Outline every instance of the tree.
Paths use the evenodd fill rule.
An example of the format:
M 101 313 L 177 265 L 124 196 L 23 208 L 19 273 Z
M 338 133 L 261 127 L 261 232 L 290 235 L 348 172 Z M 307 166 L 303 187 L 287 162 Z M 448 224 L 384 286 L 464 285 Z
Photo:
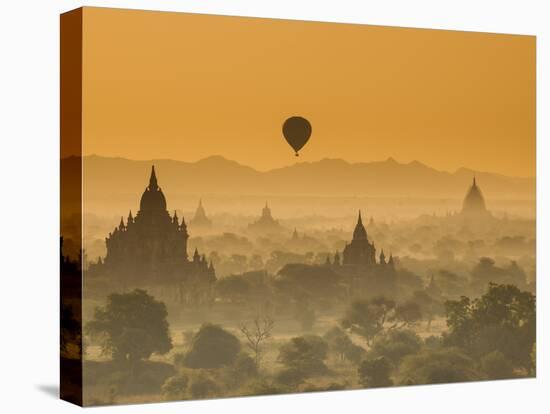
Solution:
M 233 363 L 240 351 L 241 345 L 237 337 L 219 326 L 211 324 L 203 324 L 199 330 L 194 336 L 191 348 L 184 358 L 184 365 L 190 368 L 216 368 Z
M 487 379 L 507 379 L 515 377 L 514 369 L 510 361 L 506 358 L 502 352 L 498 351 L 494 351 L 481 358 L 481 368 L 483 372 L 487 377 Z
M 279 384 L 283 384 L 290 387 L 294 389 L 304 382 L 304 381 L 309 375 L 299 368 L 287 367 L 279 372 L 276 376 L 276 380 Z
M 330 351 L 337 355 L 338 359 L 342 361 L 349 360 L 358 363 L 367 352 L 361 347 L 353 343 L 347 333 L 339 327 L 335 326 L 328 331 L 323 337 L 327 341 Z
M 244 384 L 257 377 L 258 373 L 257 367 L 253 358 L 252 358 L 245 352 L 240 352 L 236 358 L 232 365 L 225 366 L 216 370 L 216 382 L 219 384 L 224 384 L 219 386 L 226 392 L 230 392 L 238 389 Z
M 204 370 L 197 370 L 191 375 L 190 382 L 188 388 L 192 398 L 199 399 L 218 396 L 220 390 L 215 380 L 210 373 Z
M 458 298 L 466 293 L 468 288 L 468 280 L 467 278 L 443 269 L 438 272 L 437 277 L 434 284 L 441 291 L 441 295 L 448 298 Z M 435 296 L 429 291 L 427 292 L 433 297 Z M 439 295 L 435 295 L 436 299 Z
M 333 300 L 343 293 L 341 285 L 341 276 L 334 271 L 331 267 L 310 265 L 296 263 L 292 263 L 282 267 L 274 281 L 274 285 L 279 292 L 298 300 L 305 296 L 310 296 L 317 299 L 322 299 Z
M 316 314 L 314 309 L 309 303 L 305 297 L 298 300 L 297 299 L 294 317 L 300 324 L 303 331 L 311 331 L 315 322 Z
M 248 295 L 250 288 L 248 281 L 241 275 L 232 275 L 217 280 L 216 285 L 216 289 L 217 293 L 221 298 L 229 301 L 233 303 L 243 303 Z
M 256 363 L 247 353 L 241 352 L 237 357 L 234 363 L 232 372 L 234 378 L 239 381 L 246 379 L 256 376 L 258 372 Z
M 376 335 L 382 332 L 384 328 L 384 324 L 390 311 L 395 308 L 395 302 L 380 298 L 375 301 L 359 300 L 352 302 L 351 307 L 348 309 L 342 322 L 342 326 L 351 332 L 359 335 L 364 338 L 369 346 Z
M 392 315 L 390 316 L 389 321 L 392 321 L 393 323 L 389 328 L 389 330 L 396 329 L 400 329 L 411 326 L 417 323 L 422 317 L 422 313 L 420 307 L 417 303 L 410 301 L 397 305 Z
M 360 365 L 358 369 L 359 382 L 365 387 L 371 388 L 380 387 L 385 387 L 393 385 L 393 381 L 390 379 L 391 365 L 387 359 L 383 357 L 376 358 L 371 358 L 363 361 Z
M 449 347 L 444 347 L 431 350 L 424 350 L 417 354 L 409 355 L 403 358 L 398 370 L 397 377 L 400 384 L 410 385 L 460 382 L 478 380 L 482 378 L 476 369 L 476 365 L 474 361 L 457 348 Z
M 459 301 L 446 301 L 447 324 L 450 330 L 445 337 L 445 344 L 460 347 L 474 357 L 479 358 L 494 351 L 499 351 L 517 367 L 522 367 L 528 371 L 532 370 L 532 361 L 530 355 L 536 336 L 536 325 L 535 298 L 530 292 L 520 291 L 516 286 L 489 284 L 489 289 L 482 297 L 472 300 L 464 296 Z
M 169 399 L 184 399 L 187 391 L 187 387 L 189 382 L 188 376 L 183 373 L 180 373 L 176 375 L 168 378 L 162 386 L 161 390 L 163 395 Z
M 69 305 L 61 304 L 60 323 L 61 332 L 60 339 L 60 348 L 61 352 L 64 357 L 71 355 L 70 349 L 73 348 L 77 351 L 74 353 L 76 358 L 80 358 L 82 341 L 81 338 L 81 324 L 75 317 L 71 306 Z
M 112 294 L 108 297 L 106 306 L 100 308 L 96 308 L 94 318 L 86 325 L 87 333 L 102 335 L 104 340 L 102 346 L 104 352 L 110 352 L 113 359 L 132 362 L 147 358 L 153 353 L 166 354 L 172 347 L 165 304 L 156 300 L 145 291 L 137 288 L 134 292 L 119 294 Z
M 246 324 L 241 324 L 240 330 L 246 338 L 246 345 L 253 353 L 256 366 L 259 370 L 263 352 L 263 343 L 271 337 L 271 332 L 274 326 L 274 322 L 271 318 L 267 317 L 260 320 L 259 318 L 255 318 L 252 323 L 252 327 L 249 328 Z
M 482 257 L 479 261 L 477 265 L 473 268 L 471 273 L 472 277 L 472 288 L 476 291 L 482 292 L 489 283 L 510 285 L 514 285 L 521 289 L 525 289 L 527 286 L 527 282 L 525 272 L 518 266 L 516 262 L 511 262 L 507 268 L 501 268 L 496 266 L 493 259 L 486 257 Z
M 305 335 L 307 336 L 295 337 L 280 347 L 277 361 L 282 364 L 288 369 L 294 370 L 305 378 L 311 376 L 325 374 L 328 370 L 324 362 L 327 356 L 328 345 L 321 337 L 314 335 Z
M 418 353 L 422 347 L 422 340 L 416 333 L 410 330 L 392 330 L 383 335 L 377 337 L 373 343 L 370 353 L 371 354 L 378 357 L 384 357 L 396 367 L 405 356 Z
M 429 287 L 424 290 L 420 290 L 413 292 L 411 301 L 418 304 L 421 313 L 424 317 L 427 322 L 427 330 L 429 331 L 431 327 L 431 324 L 435 316 L 444 313 L 444 307 L 441 301 L 437 299 L 438 296 L 436 290 L 435 284 L 431 283 Z
M 375 337 L 385 331 L 404 328 L 412 325 L 418 321 L 421 317 L 420 307 L 415 302 L 408 302 L 398 305 L 393 300 L 382 297 L 378 297 L 370 300 L 357 300 L 352 302 L 351 306 L 347 311 L 342 322 L 342 326 L 346 329 L 363 337 L 370 347 Z

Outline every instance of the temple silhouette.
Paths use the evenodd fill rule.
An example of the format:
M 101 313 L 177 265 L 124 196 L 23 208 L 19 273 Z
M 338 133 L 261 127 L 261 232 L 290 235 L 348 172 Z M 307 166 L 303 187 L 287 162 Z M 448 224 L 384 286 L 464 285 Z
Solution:
M 176 299 L 182 303 L 205 303 L 213 300 L 213 287 L 216 280 L 215 271 L 212 264 L 208 264 L 204 255 L 200 255 L 196 248 L 191 260 L 188 256 L 187 246 L 189 235 L 184 218 L 179 219 L 176 212 L 171 216 L 167 210 L 166 199 L 158 183 L 154 166 L 153 165 L 148 185 L 141 196 L 139 211 L 134 218 L 130 210 L 126 223 L 122 216 L 119 224 L 105 239 L 107 251 L 104 261 L 100 259 L 90 270 L 92 274 L 107 276 L 124 288 L 132 289 L 139 286 L 170 287 L 173 291 Z
M 190 228 L 201 230 L 206 230 L 212 228 L 212 221 L 208 218 L 205 210 L 202 203 L 202 199 L 201 199 L 194 215 L 192 219 L 189 224 Z
M 248 229 L 254 232 L 267 234 L 272 233 L 276 233 L 280 232 L 284 229 L 278 221 L 273 218 L 272 214 L 267 202 L 262 210 L 261 216 L 254 222 L 249 224 Z
M 363 266 L 388 265 L 393 268 L 394 264 L 393 256 L 391 254 L 387 262 L 383 250 L 381 250 L 378 263 L 376 260 L 376 250 L 374 242 L 369 242 L 366 230 L 362 222 L 361 211 L 359 211 L 357 223 L 353 232 L 353 237 L 350 243 L 347 243 L 344 248 L 342 254 L 343 259 L 342 262 L 343 265 L 358 265 Z M 340 257 L 338 253 L 334 256 L 334 263 L 340 263 Z
M 478 185 L 477 185 L 475 176 L 474 175 L 471 187 L 469 188 L 467 193 L 463 201 L 461 215 L 467 218 L 486 218 L 492 214 L 487 210 L 484 197 Z

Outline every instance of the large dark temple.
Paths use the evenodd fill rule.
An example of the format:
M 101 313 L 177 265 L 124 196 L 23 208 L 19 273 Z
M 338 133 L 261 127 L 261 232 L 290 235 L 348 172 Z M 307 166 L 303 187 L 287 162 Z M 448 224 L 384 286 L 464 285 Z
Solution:
M 351 297 L 375 296 L 379 295 L 391 297 L 396 295 L 397 290 L 396 277 L 398 272 L 392 254 L 387 259 L 382 249 L 378 257 L 376 255 L 376 249 L 374 243 L 368 239 L 367 231 L 362 221 L 361 212 L 359 212 L 357 222 L 354 229 L 351 242 L 347 243 L 344 248 L 341 255 L 337 252 L 334 256 L 332 262 L 327 258 L 326 265 L 330 266 L 330 269 L 341 276 L 347 285 L 348 293 Z
M 343 265 L 376 265 L 376 250 L 373 242 L 369 242 L 367 235 L 367 232 L 362 222 L 361 212 L 359 210 L 358 220 L 353 233 L 352 241 L 345 246 L 343 252 Z M 379 264 L 382 265 L 388 264 L 393 266 L 393 258 L 390 254 L 387 264 L 383 250 L 380 252 Z
M 104 261 L 94 266 L 94 273 L 115 278 L 123 287 L 132 288 L 139 286 L 166 287 L 173 287 L 178 299 L 184 303 L 202 303 L 211 300 L 213 285 L 216 279 L 214 268 L 208 264 L 204 255 L 200 256 L 196 249 L 191 261 L 188 257 L 187 244 L 189 236 L 184 218 L 179 219 L 175 211 L 172 216 L 168 213 L 166 199 L 157 181 L 155 170 L 153 165 L 149 182 L 141 198 L 139 210 L 134 218 L 130 210 L 126 224 L 121 216 L 120 224 L 106 237 L 107 252 Z

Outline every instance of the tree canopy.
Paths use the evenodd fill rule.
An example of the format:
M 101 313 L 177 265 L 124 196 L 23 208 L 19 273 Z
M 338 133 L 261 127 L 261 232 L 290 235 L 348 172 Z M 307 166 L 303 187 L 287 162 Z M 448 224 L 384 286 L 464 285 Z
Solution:
M 116 293 L 109 296 L 104 307 L 96 308 L 94 318 L 86 326 L 87 333 L 103 335 L 103 350 L 112 354 L 113 359 L 118 360 L 135 361 L 148 358 L 152 353 L 166 354 L 172 347 L 167 318 L 167 311 L 164 303 L 156 300 L 144 290 L 137 289 L 129 293 Z
M 332 299 L 342 293 L 341 278 L 331 267 L 295 263 L 285 265 L 278 273 L 274 283 L 279 292 L 287 294 L 294 298 L 298 298 L 305 295 L 315 299 L 327 298 Z
M 400 366 L 398 372 L 398 380 L 400 384 L 407 384 L 412 385 L 460 382 L 478 380 L 482 378 L 476 369 L 476 363 L 462 351 L 457 348 L 449 347 L 443 347 L 436 349 L 426 349 L 417 354 L 413 354 L 405 357 Z
M 379 357 L 384 357 L 396 367 L 404 357 L 419 352 L 422 347 L 422 340 L 416 333 L 410 330 L 392 330 L 383 335 L 376 338 L 370 350 L 369 354 Z
M 391 369 L 391 365 L 387 359 L 383 357 L 378 357 L 376 358 L 370 358 L 365 360 L 359 365 L 358 370 L 359 382 L 365 387 L 371 388 L 378 387 L 385 387 L 393 385 L 393 382 L 390 377 Z
M 240 341 L 236 336 L 217 325 L 209 324 L 204 324 L 194 336 L 192 342 L 191 348 L 184 358 L 184 365 L 190 368 L 217 368 L 226 365 L 232 364 L 236 359 L 240 351 L 241 347 Z
M 413 302 L 406 302 L 402 304 L 398 304 L 393 300 L 383 297 L 377 297 L 370 300 L 355 300 L 347 311 L 342 321 L 342 326 L 346 329 L 363 337 L 370 346 L 375 337 L 385 331 L 407 327 L 417 322 L 422 316 L 419 305 Z
M 535 297 L 529 292 L 519 290 L 516 286 L 490 284 L 487 292 L 482 297 L 472 300 L 466 297 L 453 301 L 446 302 L 447 323 L 449 331 L 445 338 L 446 344 L 463 348 L 472 356 L 479 358 L 494 351 L 499 351 L 517 367 L 522 367 L 528 370 L 532 369 L 532 360 L 530 354 L 536 339 L 536 326 Z
M 327 373 L 327 368 L 324 362 L 327 356 L 328 346 L 326 342 L 321 337 L 314 335 L 305 335 L 307 336 L 295 337 L 288 342 L 282 345 L 279 350 L 278 362 L 290 369 L 295 370 L 305 377 Z
M 353 343 L 348 334 L 344 330 L 337 326 L 334 326 L 322 337 L 327 341 L 330 351 L 337 355 L 338 359 L 352 361 L 358 363 L 366 353 L 365 349 Z

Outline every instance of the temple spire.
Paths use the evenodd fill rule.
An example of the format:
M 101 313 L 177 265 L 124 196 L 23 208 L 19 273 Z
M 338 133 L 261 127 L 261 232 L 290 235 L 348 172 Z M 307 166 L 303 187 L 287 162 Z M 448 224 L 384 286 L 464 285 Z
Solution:
M 361 211 L 359 210 L 357 223 L 355 227 L 353 235 L 353 239 L 367 239 L 367 235 L 366 230 L 362 222 Z
M 158 188 L 158 184 L 156 176 L 154 164 L 152 167 L 149 183 L 149 190 L 152 191 L 156 191 Z
M 381 252 L 379 257 L 380 263 L 381 265 L 386 264 L 385 257 L 385 255 L 383 249 L 381 249 Z
M 334 265 L 340 265 L 341 261 L 340 260 L 340 255 L 338 251 L 337 251 L 334 256 L 334 257 L 333 261 Z
M 393 266 L 394 264 L 393 256 L 391 252 L 390 251 L 389 261 L 388 259 L 388 264 Z

